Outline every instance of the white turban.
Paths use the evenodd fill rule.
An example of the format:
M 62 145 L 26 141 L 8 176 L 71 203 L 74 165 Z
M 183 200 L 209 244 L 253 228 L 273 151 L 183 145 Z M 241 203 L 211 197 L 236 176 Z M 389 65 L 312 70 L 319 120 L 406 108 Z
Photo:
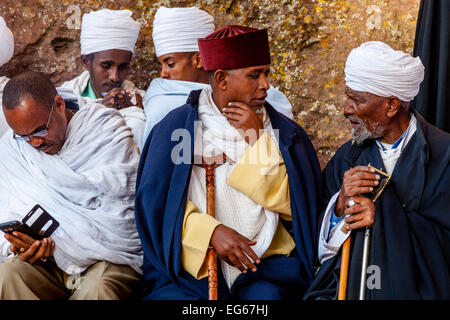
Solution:
M 198 39 L 205 37 L 215 31 L 214 18 L 208 13 L 195 7 L 181 8 L 169 8 L 162 6 L 157 11 L 154 18 L 153 27 L 153 40 L 157 58 L 167 53 L 182 52 L 199 52 Z
M 134 48 L 139 34 L 140 24 L 131 18 L 132 12 L 129 10 L 115 10 L 104 9 L 92 12 L 83 15 L 81 30 L 81 54 L 87 54 L 114 49 L 125 50 L 134 53 Z
M 0 66 L 1 66 L 6 63 L 12 58 L 14 51 L 14 39 L 13 35 L 11 31 L 7 26 L 3 18 L 3 17 L 0 16 Z
M 377 41 L 370 41 L 363 44 L 357 48 L 353 49 L 348 56 L 345 68 L 345 78 L 347 86 L 356 91 L 361 91 L 368 92 L 383 97 L 388 97 L 392 96 L 396 97 L 402 101 L 409 102 L 418 94 L 420 85 L 424 78 L 424 67 L 419 57 L 414 57 L 401 51 L 396 51 L 383 42 Z

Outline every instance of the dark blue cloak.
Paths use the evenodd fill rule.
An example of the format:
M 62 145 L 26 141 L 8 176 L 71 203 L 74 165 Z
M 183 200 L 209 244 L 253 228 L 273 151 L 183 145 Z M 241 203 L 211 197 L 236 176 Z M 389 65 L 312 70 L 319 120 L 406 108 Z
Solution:
M 366 288 L 366 299 L 450 299 L 450 135 L 429 124 L 414 111 L 417 122 L 417 129 L 398 160 L 389 183 L 376 203 L 376 210 L 371 240 L 369 265 L 379 266 L 380 287 Z M 348 142 L 339 149 L 324 171 L 326 203 L 340 188 L 345 171 L 354 166 L 371 164 L 377 168 L 382 168 L 386 173 L 376 142 L 372 140 L 359 147 Z M 341 258 L 341 250 L 338 255 L 324 262 L 306 295 L 305 299 L 336 299 L 338 287 Z M 358 299 L 359 295 L 364 233 L 365 228 L 352 231 L 347 291 L 347 299 Z M 371 278 L 368 283 L 376 284 L 376 278 Z M 368 279 L 376 273 L 372 271 L 368 275 Z
M 198 120 L 198 101 L 201 90 L 191 92 L 186 104 L 170 112 L 151 132 L 143 149 L 138 172 L 135 209 L 136 213 L 136 221 L 144 252 L 144 270 L 145 299 L 208 299 L 207 278 L 197 280 L 181 267 L 181 243 L 182 227 L 193 160 L 175 165 L 171 158 L 173 148 L 181 142 L 178 138 L 172 140 L 172 133 L 177 129 L 186 129 L 191 137 L 183 137 L 190 143 L 192 156 L 194 145 L 194 122 Z M 320 198 L 320 166 L 314 149 L 306 133 L 298 124 L 279 113 L 266 103 L 266 108 L 274 129 L 279 129 L 280 137 L 279 146 L 288 172 L 291 208 L 293 221 L 288 223 L 281 220 L 293 237 L 296 247 L 289 257 L 278 255 L 263 259 L 256 273 L 241 274 L 235 282 L 230 293 L 219 269 L 219 299 L 227 299 L 238 296 L 239 288 L 249 282 L 264 279 L 285 287 L 293 297 L 301 297 L 312 280 L 314 259 L 316 252 L 315 240 Z

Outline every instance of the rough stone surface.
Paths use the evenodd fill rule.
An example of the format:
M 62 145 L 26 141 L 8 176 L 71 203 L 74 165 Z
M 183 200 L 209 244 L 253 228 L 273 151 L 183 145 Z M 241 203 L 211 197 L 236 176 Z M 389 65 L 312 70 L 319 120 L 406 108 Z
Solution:
M 131 9 L 134 13 L 133 17 L 141 22 L 142 26 L 136 49 L 134 70 L 129 78 L 143 89 L 147 88 L 151 80 L 158 75 L 159 69 L 155 58 L 151 35 L 153 17 L 157 9 L 162 5 L 170 7 L 195 5 L 209 12 L 215 17 L 216 28 L 228 24 L 242 24 L 269 29 L 272 59 L 271 83 L 285 93 L 293 104 L 296 121 L 306 129 L 315 147 L 323 167 L 341 144 L 349 138 L 351 130 L 342 113 L 345 100 L 343 71 L 346 58 L 351 49 L 366 41 L 373 40 L 384 41 L 394 48 L 412 53 L 417 16 L 420 0 L 279 0 L 275 1 L 261 0 L 200 0 L 196 1 L 142 0 L 78 0 L 74 1 L 60 0 L 1 0 L 0 13 L 14 33 L 16 41 L 15 56 L 11 61 L 0 69 L 0 74 L 10 76 L 25 69 L 48 73 L 56 84 L 72 78 L 83 71 L 79 63 L 79 29 L 82 14 L 102 8 L 119 9 Z

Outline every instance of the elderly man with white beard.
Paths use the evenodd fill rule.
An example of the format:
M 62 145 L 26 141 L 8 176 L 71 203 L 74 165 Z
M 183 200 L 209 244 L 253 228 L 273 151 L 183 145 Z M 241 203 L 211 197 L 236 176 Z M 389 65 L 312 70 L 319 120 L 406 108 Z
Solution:
M 370 286 L 366 284 L 364 299 L 450 299 L 450 227 L 449 218 L 450 192 L 448 187 L 450 183 L 450 135 L 427 123 L 409 104 L 417 94 L 424 75 L 424 68 L 419 57 L 413 57 L 403 52 L 394 50 L 383 42 L 373 41 L 362 44 L 350 53 L 345 66 L 347 103 L 344 108 L 344 115 L 352 123 L 353 137 L 336 152 L 324 171 L 326 209 L 323 214 L 319 238 L 318 257 L 321 265 L 316 277 L 305 297 L 311 299 L 337 299 L 342 244 L 351 235 L 347 291 L 347 299 L 357 299 L 360 294 L 360 285 L 365 227 L 371 227 L 372 235 L 370 245 L 368 266 L 376 266 L 379 271 Z M 382 174 L 371 168 L 368 164 L 392 176 L 375 204 L 371 199 L 371 194 L 380 184 Z

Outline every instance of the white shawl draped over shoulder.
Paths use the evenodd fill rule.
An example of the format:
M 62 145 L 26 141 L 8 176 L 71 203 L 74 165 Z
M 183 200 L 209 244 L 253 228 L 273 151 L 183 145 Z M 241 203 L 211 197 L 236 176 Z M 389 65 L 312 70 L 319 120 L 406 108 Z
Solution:
M 0 136 L 4 134 L 8 129 L 9 127 L 7 123 L 3 112 L 3 108 L 1 107 L 2 103 L 2 99 L 3 91 L 4 87 L 9 80 L 9 78 L 4 76 L 0 76 Z
M 69 122 L 66 134 L 66 141 L 58 154 L 51 155 L 41 152 L 25 142 L 13 140 L 11 128 L 0 140 L 0 171 L 2 175 L 0 182 L 0 221 L 21 220 L 35 204 L 40 204 L 61 224 L 51 237 L 56 243 L 54 255 L 58 267 L 68 274 L 80 273 L 97 261 L 108 261 L 115 264 L 126 264 L 141 274 L 142 258 L 142 249 L 135 223 L 134 210 L 135 184 L 140 152 L 133 140 L 133 134 L 118 111 L 91 102 L 89 106 L 82 106 Z M 0 244 L 3 254 L 9 243 L 1 236 Z

